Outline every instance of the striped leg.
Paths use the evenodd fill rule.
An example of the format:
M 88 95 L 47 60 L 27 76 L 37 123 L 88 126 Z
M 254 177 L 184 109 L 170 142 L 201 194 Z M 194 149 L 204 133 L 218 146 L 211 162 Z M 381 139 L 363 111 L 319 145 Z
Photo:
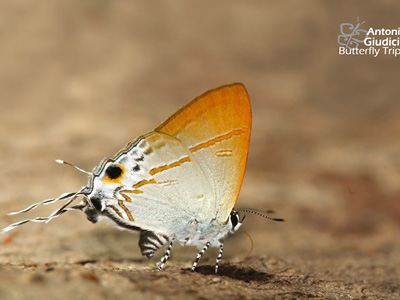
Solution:
M 172 246 L 173 242 L 171 241 L 169 244 L 169 245 L 166 250 L 164 255 L 161 259 L 159 263 L 160 264 L 158 269 L 159 271 L 163 269 L 165 264 L 168 259 L 169 259 Z
M 166 245 L 169 244 L 169 240 L 167 236 L 149 231 L 142 231 L 140 237 L 139 241 L 139 245 L 142 255 L 147 256 L 149 259 L 152 258 L 157 250 Z
M 207 250 L 210 245 L 210 242 L 207 242 L 205 246 L 203 248 L 197 255 L 195 262 L 194 262 L 192 267 L 191 270 L 194 271 L 199 261 L 202 256 Z
M 215 271 L 216 274 L 218 271 L 219 263 L 220 263 L 223 251 L 223 244 L 220 245 L 220 250 L 216 260 Z

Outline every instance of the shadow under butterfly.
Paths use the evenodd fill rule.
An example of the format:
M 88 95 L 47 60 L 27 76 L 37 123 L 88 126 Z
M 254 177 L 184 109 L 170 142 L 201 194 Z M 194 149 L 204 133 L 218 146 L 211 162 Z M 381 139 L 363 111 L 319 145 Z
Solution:
M 251 209 L 234 209 L 243 179 L 249 146 L 251 127 L 251 113 L 249 97 L 244 86 L 238 82 L 211 90 L 196 98 L 180 109 L 152 131 L 129 143 L 111 159 L 103 159 L 97 167 L 90 173 L 61 160 L 56 161 L 70 165 L 89 175 L 88 185 L 82 187 L 78 192 L 68 193 L 33 204 L 25 209 L 9 214 L 13 215 L 30 211 L 41 205 L 46 205 L 63 200 L 69 199 L 62 207 L 53 212 L 50 216 L 24 220 L 10 225 L 2 230 L 2 234 L 28 222 L 47 222 L 70 210 L 81 210 L 85 212 L 89 221 L 95 223 L 101 219 L 110 219 L 117 227 L 140 232 L 139 246 L 142 254 L 150 259 L 159 248 L 166 246 L 166 250 L 159 263 L 160 271 L 170 256 L 173 243 L 195 246 L 200 250 L 192 267 L 193 271 L 201 257 L 209 247 L 220 247 L 215 267 L 217 273 L 223 250 L 223 242 L 226 237 L 239 229 L 244 219 L 239 213 L 254 213 L 275 221 L 285 220 L 269 217 L 259 211 Z M 83 200 L 75 206 L 69 206 L 78 196 L 83 196 Z

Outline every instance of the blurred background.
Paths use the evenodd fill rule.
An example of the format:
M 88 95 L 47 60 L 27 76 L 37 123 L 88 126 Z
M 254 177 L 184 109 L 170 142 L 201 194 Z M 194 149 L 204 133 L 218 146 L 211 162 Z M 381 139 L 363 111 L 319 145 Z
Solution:
M 367 56 L 339 56 L 337 39 L 341 23 L 356 23 L 357 17 L 364 22 L 363 28 L 396 28 L 400 26 L 398 1 L 182 1 L 119 1 L 99 0 L 77 1 L 0 1 L 0 166 L 3 174 L 0 178 L 0 228 L 26 216 L 8 217 L 7 212 L 21 209 L 32 203 L 78 189 L 87 182 L 86 175 L 53 162 L 59 157 L 90 171 L 104 157 L 110 157 L 129 141 L 151 130 L 188 101 L 212 88 L 232 82 L 244 82 L 250 96 L 253 114 L 253 126 L 247 169 L 237 206 L 276 210 L 274 216 L 288 219 L 282 224 L 248 216 L 244 226 L 256 242 L 249 264 L 255 263 L 263 257 L 276 256 L 303 270 L 319 269 L 317 264 L 340 265 L 344 254 L 349 261 L 366 259 L 370 262 L 379 261 L 380 266 L 396 265 L 394 259 L 399 256 L 400 198 L 400 145 L 399 58 L 391 55 Z M 102 224 L 95 226 L 87 221 L 83 213 L 76 212 L 65 215 L 49 224 L 30 224 L 11 232 L 0 241 L 0 261 L 3 265 L 12 264 L 70 263 L 82 260 L 136 260 L 145 267 L 154 264 L 141 258 L 137 244 L 138 236 Z M 241 261 L 250 247 L 247 237 L 239 233 L 227 241 L 225 260 Z M 177 249 L 175 261 L 185 267 L 194 257 L 194 249 Z M 39 209 L 28 216 L 46 216 L 54 210 L 54 206 Z M 396 267 L 388 276 L 400 275 Z M 207 262 L 212 265 L 214 251 Z

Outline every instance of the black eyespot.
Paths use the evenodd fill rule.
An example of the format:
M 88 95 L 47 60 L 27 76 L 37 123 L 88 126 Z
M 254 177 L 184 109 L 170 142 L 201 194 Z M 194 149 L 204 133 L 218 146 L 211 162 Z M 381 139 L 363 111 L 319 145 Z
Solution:
M 237 213 L 235 212 L 234 211 L 231 215 L 231 218 L 232 228 L 235 228 L 239 221 L 239 217 Z
M 119 178 L 122 174 L 123 170 L 118 166 L 110 166 L 106 169 L 105 173 L 107 177 L 111 179 L 115 179 Z
M 134 168 L 133 166 L 133 171 L 137 172 L 140 171 L 140 167 L 137 163 Z

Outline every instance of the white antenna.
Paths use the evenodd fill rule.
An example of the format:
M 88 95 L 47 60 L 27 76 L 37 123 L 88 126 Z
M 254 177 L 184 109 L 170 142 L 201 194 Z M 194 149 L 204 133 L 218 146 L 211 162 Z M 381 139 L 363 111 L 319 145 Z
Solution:
M 63 164 L 68 165 L 78 170 L 83 173 L 90 175 L 94 175 L 92 173 L 84 170 L 77 166 L 65 161 L 58 159 L 55 160 L 55 161 L 60 164 Z

